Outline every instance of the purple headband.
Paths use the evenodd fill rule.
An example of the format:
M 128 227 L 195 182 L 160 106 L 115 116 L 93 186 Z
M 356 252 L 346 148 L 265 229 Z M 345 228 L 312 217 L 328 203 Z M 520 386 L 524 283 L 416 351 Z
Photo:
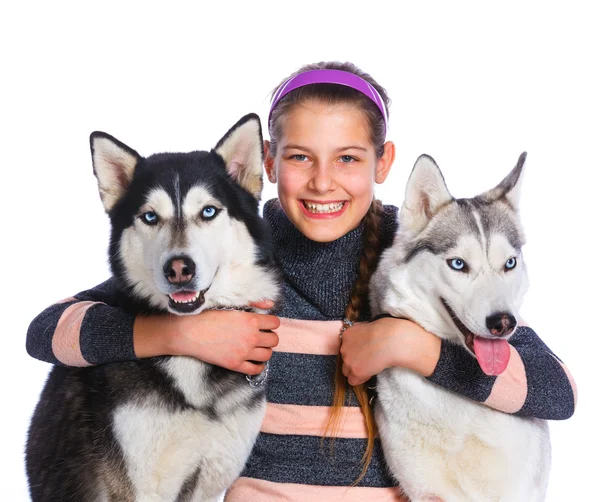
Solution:
M 366 96 L 376 104 L 380 111 L 384 119 L 385 126 L 387 132 L 388 120 L 385 105 L 378 91 L 368 82 L 354 73 L 340 70 L 328 69 L 317 69 L 308 71 L 297 75 L 289 79 L 278 88 L 273 97 L 268 118 L 268 124 L 270 124 L 271 116 L 274 109 L 282 98 L 290 92 L 300 87 L 317 83 L 325 83 L 342 85 L 353 88 Z

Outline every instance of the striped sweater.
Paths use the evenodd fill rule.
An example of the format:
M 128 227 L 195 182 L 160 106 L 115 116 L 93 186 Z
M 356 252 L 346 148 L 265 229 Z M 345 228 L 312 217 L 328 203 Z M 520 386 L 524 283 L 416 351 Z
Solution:
M 273 354 L 267 387 L 267 412 L 255 447 L 242 475 L 226 495 L 227 502 L 265 500 L 403 500 L 385 466 L 380 443 L 376 440 L 374 455 L 366 475 L 357 486 L 350 487 L 361 471 L 360 461 L 366 445 L 366 431 L 360 410 L 353 394 L 344 410 L 342 425 L 333 445 L 322 437 L 332 401 L 335 358 L 339 345 L 339 332 L 345 306 L 358 273 L 358 264 L 362 249 L 362 225 L 334 242 L 320 243 L 308 240 L 288 220 L 275 199 L 264 204 L 264 216 L 273 230 L 276 259 L 284 274 L 283 299 L 275 313 L 281 318 L 281 327 L 277 330 L 280 341 Z M 566 367 L 530 328 L 520 327 L 510 341 L 512 354 L 507 370 L 497 377 L 483 374 L 474 359 L 461 348 L 443 341 L 439 362 L 429 381 L 504 412 L 547 419 L 565 419 L 573 414 L 576 398 L 575 385 Z M 114 281 L 109 281 L 50 307 L 33 320 L 27 333 L 27 351 L 34 357 L 51 363 L 78 366 L 135 359 L 133 348 L 133 317 L 119 308 Z M 391 245 L 396 228 L 397 207 L 385 206 L 381 237 L 384 247 Z M 361 320 L 368 320 L 368 312 L 364 312 Z

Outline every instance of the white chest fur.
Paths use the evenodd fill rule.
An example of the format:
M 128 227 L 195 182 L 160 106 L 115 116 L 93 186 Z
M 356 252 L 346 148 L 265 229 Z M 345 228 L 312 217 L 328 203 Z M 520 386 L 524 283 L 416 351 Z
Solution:
M 211 500 L 217 497 L 239 476 L 258 434 L 265 410 L 264 402 L 250 409 L 245 406 L 231 406 L 234 400 L 241 402 L 255 391 L 249 385 L 229 394 L 226 402 L 218 399 L 215 406 L 218 410 L 216 418 L 198 409 L 172 411 L 158 399 L 147 399 L 142 402 L 132 401 L 117 408 L 113 416 L 113 431 L 123 451 L 129 477 L 134 487 L 137 500 L 160 501 L 174 501 L 187 478 L 198 470 L 199 478 L 193 500 Z M 199 375 L 206 371 L 207 365 L 191 358 L 173 358 L 165 365 L 189 403 L 200 408 L 205 405 L 209 395 Z
M 549 465 L 549 446 L 547 425 L 543 421 L 520 418 L 498 412 L 434 385 L 409 370 L 395 368 L 386 370 L 378 376 L 376 417 L 387 462 L 392 472 L 411 499 L 417 501 L 433 496 L 441 497 L 445 502 L 484 502 L 488 501 L 533 502 L 543 500 Z

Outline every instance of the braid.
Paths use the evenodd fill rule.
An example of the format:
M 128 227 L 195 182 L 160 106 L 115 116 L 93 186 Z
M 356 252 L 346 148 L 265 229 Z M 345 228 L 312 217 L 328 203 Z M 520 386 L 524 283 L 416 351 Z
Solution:
M 345 310 L 345 317 L 352 322 L 356 322 L 368 301 L 369 281 L 379 261 L 380 251 L 380 222 L 383 209 L 381 201 L 374 199 L 364 219 L 364 240 L 363 253 L 359 265 L 359 274 L 351 293 L 350 298 Z M 352 387 L 363 414 L 368 435 L 367 446 L 362 459 L 363 467 L 360 475 L 354 483 L 355 486 L 365 475 L 372 457 L 376 432 L 376 428 L 372 409 L 369 404 L 369 400 L 365 384 Z M 335 436 L 339 428 L 348 385 L 347 379 L 342 372 L 342 360 L 339 352 L 337 356 L 333 405 L 331 414 L 325 430 L 325 435 Z
M 357 321 L 365 303 L 368 302 L 369 283 L 371 276 L 375 269 L 378 263 L 380 254 L 380 222 L 383 209 L 381 201 L 374 199 L 364 219 L 365 223 L 363 245 L 363 253 L 359 265 L 359 276 L 353 287 L 348 305 L 346 306 L 345 313 L 346 318 L 353 322 Z

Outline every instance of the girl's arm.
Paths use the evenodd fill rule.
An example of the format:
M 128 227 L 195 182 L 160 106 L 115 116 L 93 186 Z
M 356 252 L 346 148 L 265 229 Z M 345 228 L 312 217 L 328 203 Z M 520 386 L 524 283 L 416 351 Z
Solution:
M 344 371 L 351 385 L 359 384 L 388 367 L 399 366 L 409 368 L 427 377 L 430 381 L 478 402 L 507 413 L 545 419 L 566 419 L 573 415 L 577 396 L 575 383 L 567 368 L 529 327 L 519 327 L 510 340 L 511 354 L 509 365 L 503 373 L 497 376 L 487 376 L 481 370 L 475 358 L 468 354 L 464 348 L 435 336 L 410 321 L 383 317 L 371 323 L 362 323 L 350 328 L 344 333 L 341 351 L 344 362 Z
M 566 366 L 546 345 L 530 327 L 520 326 L 509 340 L 511 347 L 511 354 L 508 366 L 504 372 L 497 376 L 487 376 L 481 370 L 475 358 L 471 356 L 461 347 L 446 341 L 442 341 L 439 360 L 432 374 L 428 377 L 430 381 L 498 410 L 520 416 L 558 420 L 570 418 L 576 409 L 577 391 L 575 382 Z
M 29 354 L 33 357 L 49 363 L 71 366 L 79 366 L 137 359 L 133 342 L 133 329 L 135 317 L 118 308 L 118 295 L 114 280 L 110 279 L 102 284 L 52 305 L 39 314 L 30 324 L 27 334 L 26 347 Z
M 68 366 L 86 366 L 163 355 L 188 355 L 232 370 L 250 374 L 258 374 L 262 370 L 278 341 L 277 335 L 271 331 L 280 325 L 276 316 L 235 311 L 207 311 L 195 316 L 132 316 L 119 307 L 118 293 L 114 280 L 110 279 L 96 287 L 50 306 L 35 318 L 29 326 L 26 343 L 27 352 L 33 357 L 50 363 Z M 272 307 L 272 301 L 254 305 L 264 309 Z M 262 364 L 255 364 L 249 361 L 256 361 Z

